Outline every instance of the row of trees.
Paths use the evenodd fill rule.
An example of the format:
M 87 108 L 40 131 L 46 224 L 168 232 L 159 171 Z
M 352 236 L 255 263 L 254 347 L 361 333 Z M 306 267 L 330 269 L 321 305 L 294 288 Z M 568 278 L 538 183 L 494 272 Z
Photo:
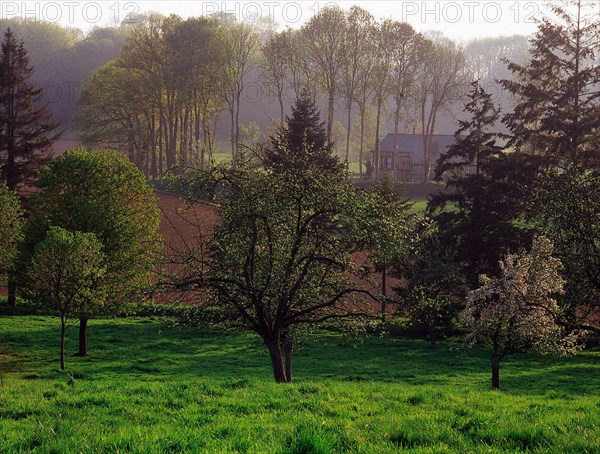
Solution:
M 341 105 L 346 113 L 344 162 L 350 162 L 351 131 L 357 119 L 360 174 L 369 150 L 374 149 L 377 160 L 379 142 L 388 107 L 393 109 L 394 133 L 408 122 L 418 124 L 423 135 L 427 169 L 431 167 L 431 138 L 436 130 L 438 115 L 464 95 L 470 72 L 464 52 L 451 41 L 437 35 L 427 38 L 417 33 L 409 24 L 388 20 L 377 22 L 369 12 L 353 6 L 348 12 L 335 7 L 323 9 L 300 29 L 275 33 L 240 23 L 226 22 L 213 18 L 150 17 L 131 31 L 118 58 L 99 69 L 90 77 L 83 88 L 79 102 L 78 121 L 84 140 L 126 150 L 133 161 L 149 175 L 156 177 L 171 168 L 196 163 L 203 167 L 209 161 L 215 148 L 215 131 L 218 114 L 223 109 L 229 113 L 231 153 L 234 164 L 241 148 L 240 107 L 251 74 L 259 74 L 263 90 L 278 101 L 281 122 L 289 99 L 295 99 L 306 88 L 315 96 L 323 96 L 327 107 L 326 128 L 327 143 L 332 143 L 336 106 Z M 366 118 L 370 108 L 375 108 L 374 142 L 365 143 Z

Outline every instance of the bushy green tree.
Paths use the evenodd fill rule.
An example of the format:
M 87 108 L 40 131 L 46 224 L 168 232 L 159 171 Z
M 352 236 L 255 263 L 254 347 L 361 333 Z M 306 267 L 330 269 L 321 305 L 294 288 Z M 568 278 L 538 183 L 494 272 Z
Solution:
M 4 181 L 0 180 L 0 277 L 4 277 L 12 267 L 14 258 L 16 254 L 19 241 L 22 239 L 23 216 L 19 199 L 15 193 L 9 190 Z
M 75 149 L 54 160 L 39 178 L 38 186 L 43 191 L 32 199 L 33 215 L 41 226 L 37 227 L 38 234 L 51 226 L 58 226 L 69 230 L 95 234 L 102 245 L 102 251 L 105 256 L 106 273 L 103 278 L 107 302 L 112 304 L 127 303 L 139 300 L 149 288 L 161 246 L 160 237 L 157 232 L 160 220 L 160 213 L 154 193 L 141 172 L 127 159 L 116 152 L 95 152 L 82 149 Z M 86 332 L 87 320 L 96 313 L 83 311 L 79 315 L 81 332 L 80 341 L 80 355 L 86 355 Z
M 462 303 L 466 292 L 466 284 L 461 268 L 454 260 L 455 252 L 451 247 L 440 240 L 439 233 L 431 223 L 420 236 L 420 241 L 411 249 L 407 257 L 401 261 L 401 274 L 405 283 L 398 291 L 403 300 L 402 313 L 408 317 L 415 326 L 424 328 L 429 336 L 431 347 L 436 349 L 438 336 L 440 332 L 448 331 L 459 312 L 464 307 Z
M 353 186 L 345 182 L 345 172 L 324 142 L 308 140 L 305 132 L 302 149 L 285 134 L 274 137 L 270 160 L 263 168 L 238 161 L 236 169 L 223 168 L 204 176 L 214 184 L 197 185 L 196 188 L 218 187 L 221 221 L 210 239 L 173 257 L 178 274 L 175 282 L 179 288 L 189 290 L 208 289 L 212 304 L 205 306 L 205 315 L 212 314 L 217 321 L 230 323 L 256 333 L 261 337 L 270 354 L 274 377 L 277 382 L 290 382 L 292 378 L 292 351 L 296 332 L 303 327 L 311 327 L 331 319 L 348 317 L 365 311 L 369 292 L 349 277 L 357 269 L 350 257 L 357 243 L 353 238 L 351 218 L 361 200 Z M 316 138 L 326 137 L 321 126 L 313 132 Z M 291 131 L 307 129 L 300 124 Z
M 65 339 L 66 323 L 69 317 L 75 312 L 88 312 L 96 310 L 97 306 L 103 303 L 105 286 L 101 283 L 106 271 L 102 245 L 93 233 L 71 232 L 59 227 L 52 227 L 48 232 L 45 239 L 37 245 L 28 272 L 32 297 L 39 303 L 60 314 L 61 326 L 60 349 L 60 369 L 65 370 Z
M 369 258 L 374 266 L 376 272 L 381 274 L 380 290 L 381 294 L 381 310 L 382 320 L 385 320 L 387 308 L 388 297 L 387 293 L 388 285 L 388 274 L 393 270 L 399 259 L 407 253 L 410 244 L 417 239 L 418 233 L 415 227 L 419 220 L 417 216 L 410 214 L 411 203 L 403 197 L 403 188 L 401 184 L 387 176 L 380 180 L 373 182 L 370 193 L 366 195 L 360 219 L 361 225 L 358 231 L 364 234 L 364 243 L 369 252 Z
M 549 170 L 539 175 L 525 203 L 525 217 L 555 244 L 555 254 L 562 262 L 563 268 L 561 273 L 566 280 L 564 291 L 558 298 L 562 311 L 560 320 L 569 330 L 582 329 L 598 331 L 598 327 L 595 321 L 600 313 L 600 175 L 578 167 L 572 167 L 566 170 Z

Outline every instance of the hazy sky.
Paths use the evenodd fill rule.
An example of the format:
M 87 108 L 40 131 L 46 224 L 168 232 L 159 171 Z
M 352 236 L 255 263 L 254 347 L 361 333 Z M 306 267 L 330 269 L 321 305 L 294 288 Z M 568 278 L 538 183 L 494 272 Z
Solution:
M 201 15 L 219 11 L 233 12 L 240 20 L 255 21 L 257 17 L 272 17 L 281 27 L 296 27 L 305 22 L 321 8 L 334 4 L 346 9 L 355 4 L 367 9 L 377 18 L 391 18 L 408 22 L 419 31 L 439 30 L 449 37 L 461 41 L 477 37 L 518 34 L 531 34 L 535 29 L 535 18 L 543 14 L 545 2 L 534 0 L 456 0 L 399 0 L 337 1 L 333 2 L 306 0 L 288 1 L 200 1 L 196 0 L 150 1 L 77 0 L 55 1 L 42 1 L 0 0 L 0 17 L 5 19 L 13 17 L 30 17 L 73 26 L 87 30 L 95 25 L 107 25 L 122 21 L 129 13 L 155 11 L 166 15 L 174 13 L 184 17 Z

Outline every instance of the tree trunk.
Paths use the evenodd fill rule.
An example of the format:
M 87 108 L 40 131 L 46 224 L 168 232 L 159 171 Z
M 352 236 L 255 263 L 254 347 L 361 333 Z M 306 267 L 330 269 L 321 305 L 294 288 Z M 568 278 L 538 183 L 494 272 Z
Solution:
M 79 350 L 76 356 L 86 356 L 87 352 L 87 330 L 86 332 L 88 320 L 87 318 L 80 318 L 79 333 Z
M 330 145 L 332 144 L 332 133 L 334 118 L 334 105 L 335 101 L 334 94 L 333 90 L 330 90 L 328 104 L 328 110 L 327 133 L 327 144 Z
M 280 126 L 284 126 L 283 125 L 285 121 L 284 104 L 283 99 L 282 90 L 280 90 L 278 96 L 280 108 L 280 116 L 281 114 L 280 122 Z
M 292 382 L 292 352 L 293 344 L 291 340 L 287 339 L 285 340 L 284 347 L 285 372 L 287 382 Z
M 359 168 L 360 178 L 363 182 L 363 160 L 364 138 L 365 116 L 365 109 L 364 104 L 361 108 L 360 117 L 361 124 L 360 125 L 360 137 L 359 160 Z
M 17 289 L 16 283 L 13 278 L 9 278 L 8 282 L 8 286 L 7 305 L 10 307 L 16 307 L 16 287 Z
M 492 356 L 492 389 L 497 391 L 500 387 L 500 358 L 496 356 Z
M 346 167 L 346 171 L 349 172 L 349 162 L 350 140 L 351 136 L 352 116 L 351 118 L 352 110 L 352 101 L 351 99 L 347 106 L 347 125 L 346 142 L 345 159 Z
M 235 117 L 234 104 L 232 104 L 230 108 L 230 112 L 231 128 L 230 132 L 231 144 L 231 148 L 232 164 L 235 169 L 236 160 L 236 156 L 235 133 Z M 233 100 L 232 103 L 234 102 Z
M 375 140 L 374 153 L 374 176 L 377 180 L 379 176 L 380 158 L 380 137 L 379 139 L 380 129 L 381 114 L 382 104 L 382 100 L 378 98 L 377 103 L 376 128 Z
M 437 345 L 437 343 L 435 325 L 433 321 L 429 321 L 428 327 L 430 340 L 430 344 L 432 349 L 436 349 Z
M 274 377 L 275 381 L 278 383 L 284 383 L 288 382 L 285 369 L 285 366 L 282 346 L 281 346 L 280 342 L 274 340 L 265 341 L 270 354 Z
M 382 319 L 382 321 L 385 321 L 386 315 L 386 299 L 385 301 L 386 293 L 386 286 L 387 270 L 385 266 L 384 266 L 382 270 L 381 289 L 381 293 L 383 297 L 381 305 Z
M 60 366 L 61 370 L 65 370 L 65 337 L 66 321 L 64 317 L 65 316 L 61 317 L 61 329 L 60 350 Z

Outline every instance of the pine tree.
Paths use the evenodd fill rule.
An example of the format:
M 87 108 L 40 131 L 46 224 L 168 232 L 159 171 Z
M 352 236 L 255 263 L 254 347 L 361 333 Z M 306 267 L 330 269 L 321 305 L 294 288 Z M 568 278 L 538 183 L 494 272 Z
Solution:
M 531 151 L 544 157 L 545 166 L 559 165 L 566 168 L 571 165 L 600 166 L 600 160 L 597 147 L 597 132 L 600 128 L 600 67 L 596 59 L 600 50 L 600 22 L 598 18 L 598 3 L 581 0 L 569 0 L 550 7 L 554 17 L 549 15 L 542 20 L 537 32 L 531 41 L 529 61 L 524 66 L 509 61 L 508 68 L 513 72 L 513 79 L 500 81 L 503 87 L 515 96 L 517 102 L 513 112 L 505 116 L 504 121 L 511 130 L 512 136 L 511 145 L 520 150 Z
M 511 143 L 519 153 L 523 162 L 528 162 L 539 169 L 533 184 L 529 184 L 524 203 L 524 218 L 555 243 L 557 257 L 561 259 L 563 266 L 562 275 L 567 278 L 564 294 L 557 298 L 562 312 L 560 321 L 570 329 L 592 328 L 600 313 L 599 295 L 600 279 L 597 271 L 600 258 L 598 234 L 599 227 L 598 180 L 600 173 L 600 66 L 597 61 L 600 54 L 600 22 L 598 18 L 598 2 L 588 2 L 584 0 L 566 0 L 551 7 L 552 14 L 543 19 L 531 43 L 529 61 L 522 66 L 511 62 L 508 67 L 513 72 L 513 80 L 502 80 L 502 86 L 513 94 L 516 100 L 515 110 L 503 119 L 512 133 Z
M 481 88 L 478 82 L 474 82 L 464 109 L 472 118 L 460 122 L 460 126 L 455 135 L 457 141 L 437 160 L 436 179 L 447 178 L 448 191 L 432 197 L 429 206 L 441 228 L 443 240 L 457 249 L 457 262 L 464 264 L 466 276 L 472 286 L 477 285 L 479 273 L 496 274 L 498 261 L 510 247 L 520 243 L 524 234 L 511 221 L 518 213 L 513 201 L 519 198 L 519 186 L 514 183 L 515 175 L 511 175 L 510 168 L 519 169 L 514 157 L 503 153 L 502 148 L 498 143 L 499 135 L 489 131 L 499 119 L 500 112 L 494 105 L 490 95 Z M 453 209 L 445 211 L 446 205 L 453 205 Z M 520 170 L 525 172 L 527 167 Z
M 5 180 L 9 189 L 15 191 L 32 183 L 35 179 L 37 174 L 50 159 L 50 146 L 60 133 L 56 131 L 58 125 L 53 123 L 46 106 L 41 107 L 42 91 L 31 84 L 29 80 L 33 70 L 22 41 L 18 43 L 9 27 L 1 44 L 0 61 L 0 179 Z M 8 306 L 16 305 L 16 287 L 13 279 L 8 280 Z
M 49 160 L 49 150 L 52 143 L 59 135 L 56 131 L 58 125 L 52 122 L 47 106 L 41 106 L 42 90 L 33 86 L 29 81 L 33 70 L 22 41 L 18 42 L 9 28 L 1 44 L 0 63 L 0 175 L 6 182 L 9 189 L 15 190 L 34 181 L 38 172 Z
M 264 162 L 268 168 L 301 169 L 311 166 L 315 166 L 320 169 L 337 175 L 343 167 L 333 153 L 333 145 L 327 143 L 327 136 L 324 123 L 320 120 L 320 113 L 308 91 L 304 90 L 298 97 L 295 104 L 292 108 L 292 117 L 286 117 L 287 126 L 282 128 L 272 139 L 264 154 Z

